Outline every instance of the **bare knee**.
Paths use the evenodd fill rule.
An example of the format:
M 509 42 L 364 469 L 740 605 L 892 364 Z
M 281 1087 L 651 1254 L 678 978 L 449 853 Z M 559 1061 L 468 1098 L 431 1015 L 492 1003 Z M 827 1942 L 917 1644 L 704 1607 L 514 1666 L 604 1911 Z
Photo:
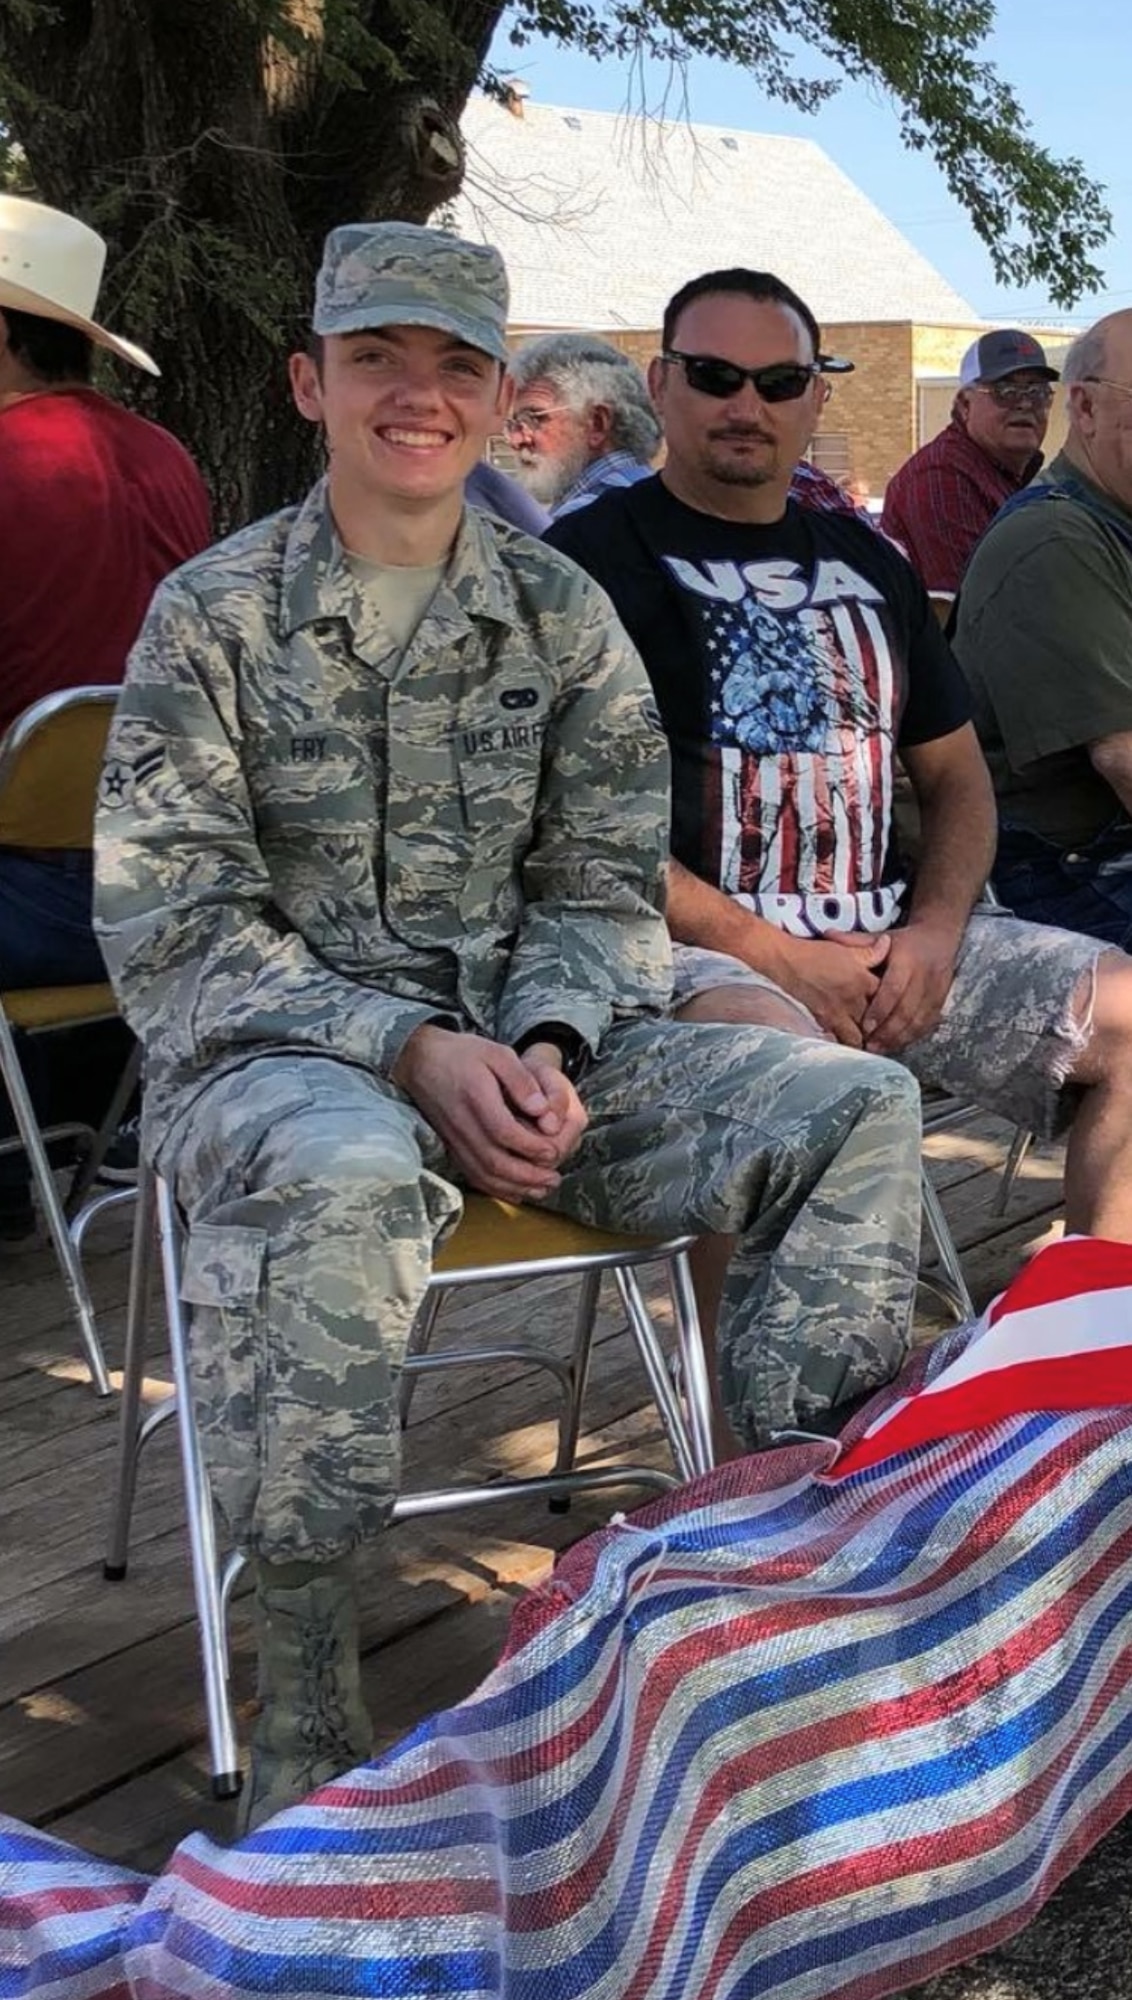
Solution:
M 763 1026 L 798 1035 L 830 1039 L 805 1006 L 786 995 L 761 986 L 738 984 L 716 986 L 696 995 L 677 1010 L 675 1017 L 678 1021 L 734 1025 Z
M 1111 947 L 1100 954 L 1092 977 L 1083 978 L 1072 1001 L 1071 1030 L 1083 1043 L 1069 1070 L 1069 1078 L 1076 1083 L 1121 1088 L 1132 1094 L 1132 957 Z

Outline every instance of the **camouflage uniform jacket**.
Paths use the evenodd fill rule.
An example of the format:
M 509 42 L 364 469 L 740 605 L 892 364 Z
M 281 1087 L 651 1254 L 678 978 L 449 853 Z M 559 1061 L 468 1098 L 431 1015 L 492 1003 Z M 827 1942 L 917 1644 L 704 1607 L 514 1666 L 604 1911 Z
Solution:
M 97 825 L 96 927 L 124 1012 L 146 1047 L 148 1111 L 163 1121 L 180 1110 L 207 1077 L 266 1051 L 329 1052 L 386 1075 L 413 1028 L 440 1015 L 509 1043 L 541 1020 L 571 1024 L 595 1047 L 611 1019 L 663 1008 L 671 991 L 671 955 L 661 906 L 668 833 L 668 752 L 642 668 L 602 592 L 566 558 L 468 508 L 443 581 L 407 650 L 399 653 L 342 555 L 322 484 L 301 505 L 253 525 L 180 569 L 160 587 L 132 655 L 104 769 Z

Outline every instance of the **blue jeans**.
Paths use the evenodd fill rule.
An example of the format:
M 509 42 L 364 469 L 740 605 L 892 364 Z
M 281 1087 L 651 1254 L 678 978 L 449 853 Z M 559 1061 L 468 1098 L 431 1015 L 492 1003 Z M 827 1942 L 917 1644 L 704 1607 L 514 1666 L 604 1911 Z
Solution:
M 66 853 L 51 862 L 30 859 L 17 851 L 0 849 L 0 986 L 5 990 L 47 985 L 95 982 L 106 979 L 105 967 L 92 928 L 92 857 L 87 853 Z
M 15 850 L 0 849 L 0 988 L 6 990 L 103 981 L 107 974 L 92 928 L 92 859 L 89 853 L 66 853 L 50 861 L 33 860 Z M 16 1035 L 20 1058 L 40 1123 L 75 1118 L 96 1124 L 109 1099 L 130 1042 L 124 1024 L 114 1022 L 68 1031 L 44 1039 Z M 26 1190 L 27 1175 L 22 1153 L 0 1154 L 0 1190 Z M 0 1089 L 0 1139 L 15 1136 L 15 1124 L 5 1095 Z
M 1060 925 L 1127 950 L 1132 944 L 1132 821 L 1121 815 L 1088 841 L 1066 850 L 1028 830 L 1005 823 L 1000 828 L 993 880 L 997 896 L 1016 916 L 1040 923 Z

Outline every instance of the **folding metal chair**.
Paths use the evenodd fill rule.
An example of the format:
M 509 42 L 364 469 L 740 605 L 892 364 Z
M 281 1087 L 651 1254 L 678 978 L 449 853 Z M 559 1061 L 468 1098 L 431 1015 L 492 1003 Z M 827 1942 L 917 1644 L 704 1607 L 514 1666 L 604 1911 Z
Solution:
M 19 1137 L 0 1141 L 0 1154 L 23 1149 L 73 1309 L 94 1387 L 99 1395 L 109 1394 L 110 1384 L 81 1260 L 83 1236 L 95 1216 L 135 1196 L 132 1188 L 117 1189 L 86 1198 L 106 1148 L 136 1087 L 142 1052 L 133 1050 L 98 1132 L 78 1122 L 39 1126 L 19 1061 L 13 1030 L 35 1037 L 115 1018 L 118 1012 L 110 984 L 98 983 L 3 991 L 0 995 L 0 1077 L 8 1095 Z M 89 848 L 93 840 L 93 815 L 109 723 L 119 691 L 116 687 L 81 687 L 52 694 L 31 705 L 10 727 L 0 743 L 0 847 L 66 850 Z M 60 1139 L 76 1140 L 83 1155 L 66 1201 L 60 1199 L 46 1147 Z
M 924 1217 L 931 1235 L 940 1269 L 921 1269 L 920 1282 L 939 1296 L 960 1322 L 975 1312 L 963 1275 L 958 1253 L 926 1166 L 922 1168 L 922 1194 Z M 954 1100 L 941 1093 L 929 1092 L 924 1096 L 923 1125 L 924 1135 L 966 1123 L 984 1113 L 984 1108 L 973 1102 Z M 1029 1128 L 1016 1126 L 991 1207 L 993 1213 L 1000 1216 L 1005 1212 L 1013 1188 L 1035 1135 Z
M 1019 1124 L 1015 1128 L 1007 1158 L 1004 1164 L 992 1211 L 999 1216 L 1004 1214 L 1017 1179 L 1034 1140 L 1035 1135 L 1032 1129 Z M 1007 907 L 997 892 L 992 881 L 988 881 L 984 890 L 983 901 L 992 907 L 1004 911 Z
M 1032 1130 L 1020 1125 L 1015 1128 L 1007 1158 L 1004 1164 L 993 1206 L 994 1213 L 1001 1216 L 1005 1213 L 1014 1187 L 1022 1167 L 1033 1143 L 1035 1135 Z
M 921 1165 L 921 1195 L 923 1218 L 931 1237 L 937 1261 L 936 1268 L 920 1266 L 919 1283 L 937 1296 L 960 1324 L 975 1316 L 975 1307 L 968 1289 L 957 1250 L 941 1204 L 925 1165 Z
M 562 1507 L 572 1495 L 632 1484 L 663 1490 L 677 1484 L 677 1475 L 634 1462 L 578 1471 L 575 1459 L 602 1275 L 611 1271 L 681 1480 L 710 1469 L 713 1462 L 709 1384 L 687 1257 L 691 1236 L 654 1240 L 593 1230 L 552 1213 L 471 1196 L 460 1224 L 439 1250 L 423 1310 L 405 1362 L 406 1377 L 435 1370 L 503 1361 L 532 1362 L 553 1374 L 562 1396 L 555 1466 L 545 1474 L 400 1494 L 393 1510 L 395 1522 L 540 1494 Z M 113 1581 L 126 1574 L 129 1526 L 140 1452 L 158 1427 L 175 1416 L 180 1444 L 195 1602 L 199 1627 L 214 1797 L 234 1797 L 240 1788 L 226 1636 L 227 1605 L 244 1559 L 236 1552 L 220 1559 L 214 1512 L 189 1389 L 187 1320 L 181 1298 L 180 1223 L 166 1183 L 142 1168 L 135 1219 L 123 1378 L 118 1484 L 104 1573 Z M 440 1304 L 448 1293 L 468 1287 L 567 1274 L 581 1279 L 570 1360 L 527 1344 L 426 1352 Z M 156 1217 L 175 1392 L 141 1418 L 152 1237 Z M 678 1396 L 637 1276 L 641 1266 L 660 1263 L 668 1269 L 674 1308 L 678 1370 L 684 1401 Z

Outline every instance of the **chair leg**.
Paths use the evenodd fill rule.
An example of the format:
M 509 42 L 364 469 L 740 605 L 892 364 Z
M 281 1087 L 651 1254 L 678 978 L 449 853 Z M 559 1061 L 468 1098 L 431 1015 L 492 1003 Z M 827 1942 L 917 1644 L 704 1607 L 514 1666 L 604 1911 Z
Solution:
M 921 1281 L 938 1294 L 960 1323 L 975 1316 L 975 1307 L 970 1295 L 955 1246 L 937 1194 L 926 1168 L 921 1168 L 921 1189 L 923 1213 L 936 1250 L 940 1268 L 938 1274 L 921 1274 Z
M 702 1332 L 693 1285 L 688 1252 L 683 1249 L 672 1256 L 669 1265 L 680 1365 L 680 1373 L 695 1470 L 702 1473 L 713 1469 L 715 1462 L 712 1428 L 712 1396 Z
M 614 1267 L 614 1275 L 636 1345 L 681 1478 L 687 1480 L 694 1476 L 698 1469 L 684 1416 L 670 1378 L 663 1351 L 634 1270 L 627 1266 Z
M 410 1333 L 405 1359 L 406 1364 L 412 1360 L 427 1353 L 446 1288 L 441 1284 L 434 1284 L 427 1291 Z M 400 1428 L 406 1430 L 418 1371 L 403 1364 L 398 1391 Z
M 602 1275 L 600 1269 L 583 1273 L 580 1283 L 570 1366 L 571 1390 L 560 1419 L 558 1452 L 554 1468 L 555 1472 L 571 1470 L 575 1462 L 585 1393 L 588 1379 Z
M 152 1170 L 143 1164 L 140 1170 L 131 1251 L 119 1429 L 118 1472 L 115 1501 L 103 1570 L 107 1580 L 121 1580 L 126 1575 L 129 1533 L 139 1458 L 143 1441 L 139 1422 L 145 1365 L 150 1297 L 150 1277 L 155 1225 L 155 1188 Z
M 89 1292 L 79 1256 L 73 1242 L 22 1071 L 9 1023 L 0 1007 L 0 1071 L 42 1206 L 56 1256 L 69 1293 L 95 1392 L 102 1397 L 109 1395 L 111 1387 Z
M 1017 1179 L 1034 1139 L 1034 1131 L 1018 1125 L 1015 1130 L 993 1206 L 994 1213 L 1000 1216 L 1004 1214 Z
M 157 1213 L 176 1400 L 176 1413 L 181 1452 L 195 1605 L 197 1613 L 205 1691 L 213 1796 L 219 1799 L 236 1797 L 241 1788 L 235 1724 L 228 1681 L 228 1660 L 224 1613 L 224 1588 L 218 1556 L 214 1511 L 196 1423 L 189 1378 L 187 1324 L 181 1301 L 177 1218 L 170 1189 L 159 1179 L 157 1187 Z
M 575 1320 L 574 1340 L 569 1368 L 570 1388 L 560 1416 L 558 1449 L 553 1470 L 555 1474 L 570 1472 L 575 1465 L 584 1399 L 588 1380 L 601 1282 L 601 1270 L 586 1271 L 581 1278 Z M 568 1492 L 552 1496 L 548 1502 L 549 1512 L 563 1514 L 570 1510 L 571 1497 Z
M 90 1227 L 111 1209 L 132 1203 L 136 1200 L 137 1189 L 131 1185 L 107 1190 L 88 1200 L 75 1215 L 69 1224 L 69 1235 L 81 1260 L 84 1253 L 85 1239 Z

